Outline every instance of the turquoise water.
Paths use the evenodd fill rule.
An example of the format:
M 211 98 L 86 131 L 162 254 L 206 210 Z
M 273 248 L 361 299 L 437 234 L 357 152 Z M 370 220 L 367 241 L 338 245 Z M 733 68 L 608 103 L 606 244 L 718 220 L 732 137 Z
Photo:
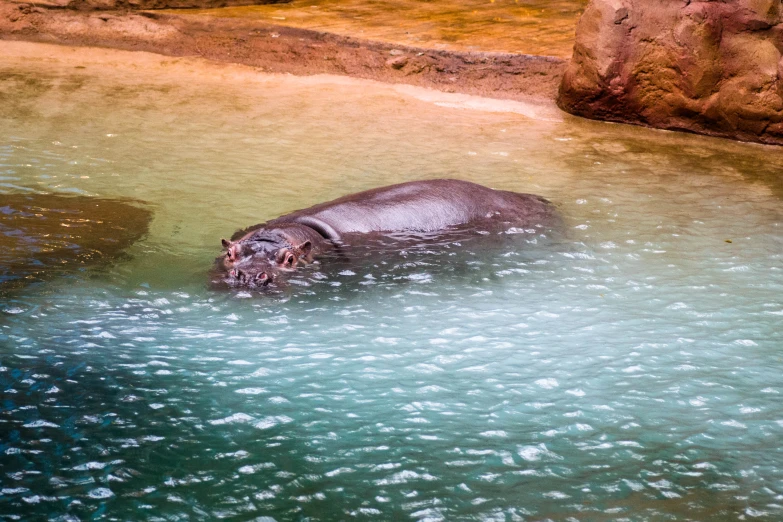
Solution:
M 775 148 L 556 117 L 535 120 L 520 113 L 464 109 L 464 99 L 437 104 L 394 88 L 365 83 L 194 70 L 182 64 L 117 66 L 8 60 L 0 70 L 0 192 L 52 192 L 143 201 L 155 213 L 148 234 L 115 263 L 25 289 L 0 303 L 0 512 L 5 519 L 293 520 L 382 519 L 449 520 L 630 520 L 779 519 L 783 514 L 783 376 L 783 178 L 783 153 Z M 316 265 L 277 297 L 208 290 L 206 274 L 223 238 L 242 227 L 354 191 L 401 181 L 449 176 L 500 188 L 540 194 L 556 204 L 566 224 L 563 235 L 529 235 L 496 251 L 446 249 L 334 269 Z

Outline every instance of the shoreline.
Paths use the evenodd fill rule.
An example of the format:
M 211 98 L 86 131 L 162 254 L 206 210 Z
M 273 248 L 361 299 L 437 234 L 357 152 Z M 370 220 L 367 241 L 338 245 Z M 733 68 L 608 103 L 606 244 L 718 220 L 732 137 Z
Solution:
M 174 57 L 143 51 L 129 51 L 102 47 L 68 46 L 58 44 L 24 41 L 7 41 L 0 49 L 0 73 L 6 70 L 19 70 L 31 67 L 41 71 L 72 69 L 77 76 L 93 74 L 110 75 L 122 82 L 132 82 L 136 72 L 155 72 L 152 84 L 162 88 L 175 82 L 196 86 L 208 86 L 219 90 L 240 84 L 250 90 L 285 77 L 295 79 L 296 84 L 317 88 L 321 86 L 345 86 L 390 93 L 438 106 L 464 110 L 472 110 L 493 113 L 514 113 L 537 121 L 562 122 L 565 114 L 552 101 L 499 99 L 455 92 L 448 93 L 441 90 L 401 83 L 391 83 L 348 76 L 322 73 L 305 75 L 267 72 L 257 67 L 234 63 L 211 61 L 198 56 Z M 150 83 L 150 77 L 146 77 L 144 84 Z
M 403 84 L 449 92 L 499 99 L 553 104 L 567 62 L 561 58 L 520 54 L 452 51 L 404 46 L 317 31 L 270 24 L 262 21 L 152 12 L 126 12 L 116 11 L 84 12 L 36 7 L 29 4 L 6 4 L 0 4 L 0 40 L 57 44 L 72 47 L 95 47 L 131 51 L 144 51 L 171 57 L 201 57 L 214 62 L 247 65 L 269 73 L 288 73 L 301 76 L 328 74 L 373 80 L 390 84 Z

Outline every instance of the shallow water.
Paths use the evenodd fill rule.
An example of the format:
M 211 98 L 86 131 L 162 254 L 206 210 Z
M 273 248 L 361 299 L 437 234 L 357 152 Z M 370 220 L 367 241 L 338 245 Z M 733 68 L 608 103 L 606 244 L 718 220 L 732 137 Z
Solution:
M 148 234 L 117 264 L 33 288 L 0 304 L 0 452 L 0 510 L 6 519 L 291 519 L 703 520 L 709 517 L 779 519 L 783 513 L 782 409 L 783 227 L 783 154 L 776 148 L 586 121 L 512 103 L 510 113 L 464 109 L 467 99 L 408 90 L 336 79 L 257 75 L 246 69 L 209 68 L 192 61 L 132 61 L 118 67 L 80 55 L 56 63 L 7 57 L 0 71 L 0 191 L 47 191 L 145 201 L 155 214 Z M 494 187 L 540 194 L 557 204 L 566 224 L 563 236 L 529 236 L 500 251 L 418 253 L 406 267 L 394 260 L 338 270 L 312 268 L 289 292 L 272 298 L 207 290 L 206 273 L 220 249 L 219 239 L 244 226 L 351 192 L 395 182 L 443 176 L 468 179 Z
M 74 270 L 83 270 L 96 263 L 107 262 L 122 254 L 123 250 L 146 234 L 150 214 L 140 205 L 129 204 L 119 200 L 107 200 L 86 196 L 73 196 L 29 192 L 13 194 L 4 194 L 0 204 L 0 298 L 9 297 L 14 290 L 52 278 L 66 276 Z

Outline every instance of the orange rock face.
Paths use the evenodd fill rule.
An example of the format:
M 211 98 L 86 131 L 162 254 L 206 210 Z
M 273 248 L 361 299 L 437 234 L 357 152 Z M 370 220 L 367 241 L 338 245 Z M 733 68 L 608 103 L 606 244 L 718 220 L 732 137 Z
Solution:
M 558 104 L 563 110 L 588 118 L 639 124 L 659 128 L 682 130 L 743 140 L 783 145 L 783 63 L 780 58 L 783 47 L 783 7 L 779 0 L 592 0 L 578 23 L 573 57 L 566 71 L 559 91 Z

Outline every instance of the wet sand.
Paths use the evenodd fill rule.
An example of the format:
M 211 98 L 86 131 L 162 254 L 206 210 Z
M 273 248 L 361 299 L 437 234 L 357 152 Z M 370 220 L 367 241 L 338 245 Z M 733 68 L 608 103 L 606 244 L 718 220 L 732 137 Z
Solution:
M 27 4 L 0 3 L 0 39 L 51 43 L 68 46 L 102 47 L 134 51 L 145 51 L 170 56 L 198 56 L 213 61 L 248 65 L 265 72 L 302 75 L 333 74 L 437 89 L 446 92 L 455 92 L 502 99 L 547 102 L 554 100 L 566 63 L 563 58 L 510 53 L 460 51 L 407 46 L 320 31 L 271 24 L 262 20 L 153 12 L 132 13 L 49 10 Z
M 140 51 L 131 52 L 123 50 L 16 41 L 4 43 L 0 48 L 0 72 L 32 67 L 41 74 L 58 74 L 64 70 L 72 70 L 73 77 L 70 81 L 77 84 L 82 82 L 81 76 L 92 74 L 115 78 L 119 83 L 134 83 L 136 74 L 144 74 L 145 82 L 156 81 L 159 89 L 166 91 L 176 85 L 181 89 L 189 86 L 196 92 L 209 88 L 210 94 L 219 91 L 233 92 L 239 84 L 243 87 L 235 95 L 242 96 L 242 91 L 252 92 L 278 77 L 280 73 L 268 73 L 260 68 L 240 64 L 216 62 L 199 57 L 170 57 L 159 54 Z M 439 106 L 493 112 L 516 113 L 535 120 L 555 122 L 562 121 L 564 113 L 550 100 L 502 100 L 403 84 L 391 84 L 341 75 L 321 74 L 297 75 L 297 83 L 315 86 L 346 86 L 368 90 L 390 88 L 404 96 Z
M 261 20 L 268 23 L 327 32 L 394 44 L 455 51 L 494 52 L 550 56 L 566 59 L 571 57 L 574 41 L 574 29 L 580 15 L 587 5 L 587 0 L 439 0 L 423 2 L 419 0 L 294 0 L 288 3 L 186 11 L 188 14 Z

